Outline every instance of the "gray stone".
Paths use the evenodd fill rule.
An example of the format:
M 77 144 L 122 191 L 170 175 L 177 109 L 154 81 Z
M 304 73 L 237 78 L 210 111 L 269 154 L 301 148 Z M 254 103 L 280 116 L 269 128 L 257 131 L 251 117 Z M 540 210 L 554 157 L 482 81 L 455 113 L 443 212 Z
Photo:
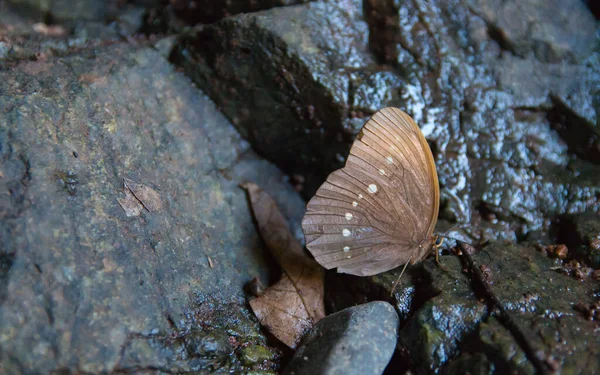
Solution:
M 257 158 L 213 103 L 154 49 L 128 44 L 118 44 L 59 58 L 50 58 L 39 61 L 13 61 L 12 69 L 0 72 L 0 187 L 3 192 L 0 202 L 0 362 L 5 373 L 44 373 L 54 371 L 95 373 L 149 371 L 209 371 L 274 370 L 276 364 L 263 358 L 275 358 L 253 315 L 245 307 L 244 286 L 256 276 L 266 285 L 271 277 L 269 257 L 255 228 L 245 192 L 237 184 L 248 179 L 267 184 L 286 215 L 298 221 L 304 211 L 304 204 L 277 169 Z M 156 191 L 163 207 L 128 218 L 116 199 L 124 198 L 123 179 L 127 177 Z M 244 346 L 264 347 L 256 357 L 242 352 Z
M 397 98 L 398 87 L 404 85 L 394 73 L 378 68 L 368 48 L 368 26 L 363 17 L 362 2 L 358 0 L 314 2 L 305 5 L 276 8 L 266 11 L 230 17 L 203 28 L 199 32 L 181 39 L 174 55 L 175 61 L 183 66 L 187 74 L 213 98 L 245 138 L 249 140 L 257 151 L 292 175 L 298 174 L 305 180 L 303 193 L 311 195 L 331 170 L 342 166 L 352 136 L 362 124 L 366 111 L 371 111 L 391 98 Z
M 574 0 L 535 0 L 523 1 L 483 0 L 468 0 L 472 10 L 480 15 L 487 23 L 491 33 L 503 47 L 508 49 L 516 55 L 523 57 L 533 56 L 540 61 L 549 62 L 557 62 L 564 61 L 579 62 L 590 54 L 598 46 L 595 33 L 597 26 L 595 18 L 582 1 Z
M 286 375 L 315 374 L 382 374 L 392 355 L 396 344 L 398 325 L 398 317 L 392 306 L 385 302 L 380 301 L 365 304 L 345 309 L 320 320 L 310 333 L 303 340 L 293 358 L 284 371 Z

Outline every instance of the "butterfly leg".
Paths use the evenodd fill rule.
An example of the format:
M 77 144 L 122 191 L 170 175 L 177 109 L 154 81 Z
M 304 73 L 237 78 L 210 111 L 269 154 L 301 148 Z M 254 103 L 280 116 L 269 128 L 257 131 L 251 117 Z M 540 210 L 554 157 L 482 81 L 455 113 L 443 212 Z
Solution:
M 409 264 L 411 259 L 409 259 L 404 266 L 401 272 L 401 273 L 397 279 L 394 283 L 390 293 L 390 296 L 393 296 L 393 293 L 399 282 L 408 265 Z

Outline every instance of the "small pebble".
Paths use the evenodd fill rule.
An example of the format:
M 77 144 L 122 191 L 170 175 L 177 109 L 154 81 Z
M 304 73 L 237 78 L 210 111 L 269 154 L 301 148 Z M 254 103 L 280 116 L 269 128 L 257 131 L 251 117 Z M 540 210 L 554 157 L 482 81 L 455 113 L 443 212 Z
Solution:
M 283 372 L 284 375 L 323 374 L 366 375 L 378 375 L 383 373 L 395 350 L 399 321 L 397 313 L 388 302 L 376 301 L 346 309 L 326 317 L 319 321 L 312 331 L 307 334 L 290 362 Z

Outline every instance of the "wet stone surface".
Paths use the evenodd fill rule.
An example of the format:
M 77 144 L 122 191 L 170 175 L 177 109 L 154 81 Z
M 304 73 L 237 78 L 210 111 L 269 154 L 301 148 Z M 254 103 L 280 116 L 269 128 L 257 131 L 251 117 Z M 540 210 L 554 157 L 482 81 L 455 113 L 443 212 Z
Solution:
M 368 116 L 384 106 L 398 106 L 416 119 L 433 150 L 440 180 L 441 204 L 437 231 L 477 244 L 487 238 L 492 241 L 473 257 L 516 328 L 501 315 L 461 259 L 445 249 L 441 268 L 431 259 L 408 269 L 391 296 L 391 288 L 401 270 L 365 278 L 327 273 L 326 303 L 330 313 L 375 300 L 390 301 L 397 313 L 399 332 L 395 353 L 384 373 L 536 373 L 540 366 L 563 373 L 600 372 L 599 334 L 600 304 L 600 130 L 600 55 L 597 23 L 584 1 L 500 0 L 402 1 L 387 0 L 297 1 L 80 1 L 76 7 L 67 1 L 12 0 L 0 3 L 0 191 L 0 370 L 9 373 L 221 373 L 274 374 L 294 356 L 265 334 L 245 304 L 247 285 L 255 276 L 265 285 L 277 278 L 255 228 L 240 181 L 253 180 L 275 198 L 299 240 L 304 206 L 298 191 L 308 199 L 331 171 L 342 166 L 353 138 Z M 141 209 L 130 218 L 119 203 L 125 196 L 124 177 L 149 188 L 161 198 L 156 210 Z M 317 337 L 305 349 L 321 356 L 331 335 Z M 296 366 L 330 366 L 327 361 L 307 361 L 297 355 L 285 372 Z M 345 316 L 348 330 L 361 328 L 353 314 Z M 385 328 L 384 319 L 365 322 L 375 331 Z M 383 360 L 371 369 L 382 373 Z
M 58 371 L 97 373 L 114 371 L 131 372 L 155 369 L 162 371 L 211 371 L 274 370 L 277 352 L 269 346 L 254 317 L 245 308 L 244 286 L 256 276 L 267 285 L 272 274 L 251 216 L 244 191 L 237 185 L 246 179 L 264 183 L 295 224 L 295 233 L 299 234 L 299 222 L 305 204 L 275 167 L 256 157 L 226 119 L 204 95 L 152 48 L 119 44 L 97 51 L 38 61 L 21 61 L 9 71 L 0 71 L 0 185 L 7 194 L 0 204 L 0 360 L 6 373 Z M 128 178 L 153 190 L 159 197 L 158 209 L 142 209 L 138 216 L 128 217 L 117 199 L 124 198 L 123 179 Z
M 561 241 L 565 243 L 569 249 L 569 258 L 579 260 L 584 264 L 594 269 L 600 269 L 600 214 L 596 213 L 584 213 L 576 215 L 567 215 L 561 218 L 558 224 L 558 235 Z
M 289 375 L 312 374 L 381 374 L 392 356 L 396 343 L 398 323 L 398 317 L 392 306 L 386 302 L 377 301 L 345 309 L 320 320 L 315 327 L 304 339 L 283 373 Z
M 453 1 L 417 2 L 368 1 L 369 16 L 364 15 L 362 1 L 322 2 L 281 8 L 225 19 L 183 39 L 173 60 L 212 97 L 257 151 L 291 173 L 305 176 L 305 196 L 309 198 L 328 173 L 341 166 L 353 137 L 368 115 L 385 105 L 395 105 L 411 114 L 420 125 L 435 154 L 442 195 L 441 217 L 459 225 L 468 223 L 474 237 L 522 240 L 535 231 L 547 231 L 554 216 L 599 209 L 598 139 L 597 124 L 599 75 L 595 20 L 583 3 L 571 1 L 568 6 L 554 7 L 536 2 Z M 543 41 L 534 32 L 523 39 L 523 19 L 510 15 L 530 11 L 530 26 L 544 35 Z M 579 13 L 586 28 L 577 28 L 560 20 Z M 491 14 L 495 6 L 504 8 L 503 12 Z M 323 22 L 323 13 L 327 13 L 329 22 Z M 378 11 L 389 12 L 378 17 Z
M 307 3 L 313 0 L 255 0 L 251 1 L 243 0 L 214 1 L 210 0 L 198 0 L 194 1 L 178 0 L 172 1 L 174 13 L 181 19 L 190 24 L 203 23 L 211 23 L 226 17 L 242 13 L 249 13 L 276 7 Z
M 142 39 L 139 33 L 144 27 L 146 9 L 141 6 L 132 4 L 126 5 L 118 9 L 115 14 L 107 15 L 102 12 L 92 12 L 87 6 L 106 7 L 105 1 L 92 4 L 92 2 L 79 2 L 82 11 L 100 18 L 93 20 L 79 17 L 75 14 L 70 14 L 76 18 L 62 22 L 46 24 L 42 21 L 54 18 L 54 11 L 64 5 L 73 12 L 73 7 L 66 2 L 62 2 L 51 10 L 46 10 L 41 2 L 39 7 L 28 8 L 19 2 L 0 3 L 0 69 L 9 69 L 25 60 L 43 60 L 58 56 L 66 56 L 89 49 L 105 47 L 120 41 L 124 38 Z
M 438 267 L 433 259 L 408 269 L 390 298 L 391 286 L 399 275 L 400 269 L 368 278 L 344 276 L 340 284 L 330 281 L 329 289 L 347 291 L 346 295 L 329 296 L 335 309 L 374 298 L 389 300 L 399 313 L 401 325 L 399 333 L 398 352 L 395 365 L 404 370 L 410 369 L 419 373 L 459 371 L 458 369 L 487 369 L 483 373 L 492 373 L 493 370 L 524 373 L 537 373 L 523 349 L 524 343 L 515 338 L 519 335 L 509 328 L 495 309 L 490 309 L 491 299 L 473 279 L 459 257 L 447 255 L 441 258 L 444 269 Z M 599 300 L 600 283 L 589 275 L 581 279 L 561 271 L 568 261 L 549 257 L 532 246 L 518 246 L 501 243 L 492 243 L 473 257 L 486 277 L 494 294 L 517 323 L 527 339 L 527 343 L 538 351 L 549 365 L 578 373 L 578 367 L 585 363 L 594 368 L 600 365 L 597 343 L 599 339 L 598 323 L 591 311 Z
M 399 84 L 391 72 L 378 72 L 373 58 L 368 50 L 368 26 L 363 18 L 361 1 L 344 0 L 339 2 L 315 2 L 302 6 L 275 8 L 267 11 L 227 18 L 188 37 L 182 38 L 174 59 L 211 97 L 216 98 L 218 105 L 256 150 L 270 160 L 274 160 L 289 173 L 304 176 L 306 194 L 313 192 L 329 171 L 342 165 L 352 135 L 356 129 L 351 125 L 349 101 L 367 102 L 374 108 L 380 104 L 362 98 L 367 95 L 375 99 L 391 95 L 387 86 L 380 93 L 373 87 L 379 80 Z M 356 86 L 356 98 L 348 90 Z M 359 76 L 365 81 L 356 81 Z

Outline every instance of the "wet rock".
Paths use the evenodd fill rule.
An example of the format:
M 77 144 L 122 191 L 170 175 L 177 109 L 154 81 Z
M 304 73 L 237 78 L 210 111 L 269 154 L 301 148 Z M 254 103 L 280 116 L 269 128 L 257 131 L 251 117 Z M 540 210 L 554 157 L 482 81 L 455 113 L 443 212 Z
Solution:
M 178 328 L 168 334 L 164 334 L 155 330 L 146 335 L 132 334 L 123 346 L 123 351 L 115 370 L 126 373 L 144 370 L 159 369 L 164 372 L 196 372 L 221 373 L 233 371 L 255 371 L 259 373 L 275 368 L 274 360 L 281 354 L 275 349 L 267 347 L 258 327 L 253 321 L 252 313 L 244 307 L 230 303 L 225 304 L 214 298 L 200 295 L 195 297 L 184 317 L 177 324 Z
M 479 360 L 493 364 L 504 371 L 509 372 L 516 372 L 526 374 L 536 374 L 536 369 L 529 361 L 525 353 L 508 330 L 494 317 L 492 317 L 480 325 L 479 339 L 481 340 L 478 344 L 481 350 L 482 347 L 487 354 L 479 355 Z M 452 368 L 458 363 L 471 356 L 469 356 L 463 355 L 448 367 Z
M 467 222 L 473 238 L 523 240 L 532 232 L 546 233 L 554 216 L 600 209 L 600 183 L 597 121 L 599 76 L 594 26 L 582 30 L 560 20 L 566 13 L 551 13 L 552 6 L 536 2 L 503 3 L 506 12 L 492 16 L 493 1 L 399 2 L 368 0 L 365 6 L 355 1 L 336 2 L 320 1 L 300 6 L 279 8 L 222 20 L 181 41 L 174 59 L 218 104 L 257 151 L 293 175 L 301 175 L 305 181 L 303 193 L 308 199 L 330 171 L 341 166 L 355 133 L 373 111 L 388 105 L 398 106 L 416 119 L 434 151 L 441 189 L 441 218 L 462 226 Z M 524 26 L 509 14 L 517 9 L 531 9 L 531 25 L 546 32 L 540 40 L 534 33 L 520 39 Z M 581 21 L 589 23 L 589 10 L 573 1 L 569 3 L 573 14 L 582 14 Z
M 368 26 L 363 18 L 361 1 L 346 0 L 339 2 L 315 2 L 300 6 L 277 8 L 267 11 L 230 17 L 204 28 L 196 34 L 182 39 L 174 56 L 175 61 L 208 93 L 259 153 L 274 161 L 291 175 L 301 175 L 305 180 L 303 193 L 310 196 L 331 170 L 342 166 L 349 142 L 365 115 L 362 111 L 369 111 L 397 95 L 397 86 L 403 85 L 391 71 L 383 72 L 377 66 L 368 49 Z
M 116 12 L 118 8 L 118 1 L 114 0 L 107 1 L 97 0 L 85 0 L 74 3 L 70 1 L 49 1 L 27 0 L 8 0 L 14 7 L 23 10 L 27 10 L 27 13 L 32 16 L 44 17 L 54 22 L 77 20 L 88 21 L 103 21 Z
M 492 37 L 496 39 L 502 47 L 521 57 L 535 56 L 538 60 L 546 62 L 556 62 L 565 61 L 578 62 L 587 57 L 596 47 L 596 41 L 595 30 L 597 26 L 595 18 L 583 2 L 575 0 L 565 1 L 556 0 L 552 1 L 534 0 L 528 1 L 473 0 L 469 2 L 472 10 L 478 13 L 487 23 Z
M 55 24 L 65 23 L 69 24 L 95 22 L 110 22 L 116 19 L 120 22 L 119 19 L 129 18 L 131 15 L 130 9 L 134 8 L 151 8 L 160 6 L 160 0 L 136 0 L 128 2 L 123 2 L 116 0 L 87 0 L 77 1 L 59 0 L 51 1 L 29 0 L 8 0 L 6 5 L 18 11 L 22 15 L 44 22 Z
M 450 271 L 448 272 L 429 262 L 424 265 L 424 271 L 432 283 L 426 286 L 434 290 L 429 291 L 421 286 L 418 279 L 412 282 L 417 286 L 415 296 L 422 294 L 436 295 L 419 306 L 412 306 L 417 308 L 402 328 L 399 334 L 399 346 L 406 348 L 410 353 L 410 359 L 414 365 L 427 371 L 436 371 L 450 359 L 460 353 L 460 344 L 471 334 L 476 330 L 478 325 L 485 316 L 487 311 L 486 304 L 481 302 L 473 291 L 468 280 L 461 276 L 461 268 L 458 258 L 443 259 L 443 265 Z
M 476 331 L 478 326 L 487 313 L 486 303 L 481 301 L 472 288 L 470 281 L 461 274 L 462 268 L 458 258 L 446 256 L 441 258 L 444 269 L 437 266 L 433 259 L 407 269 L 392 294 L 393 285 L 397 282 L 401 272 L 401 268 L 378 275 L 362 278 L 344 275 L 329 278 L 327 287 L 330 309 L 334 310 L 357 303 L 362 303 L 375 299 L 387 300 L 394 306 L 399 316 L 401 329 L 399 333 L 397 365 L 404 371 L 417 369 L 421 372 L 437 371 L 449 360 L 461 353 L 461 344 Z
M 392 356 L 396 342 L 398 323 L 398 318 L 392 306 L 387 303 L 379 301 L 365 304 L 345 309 L 320 320 L 310 333 L 306 336 L 291 361 L 285 369 L 284 374 L 336 374 L 340 373 L 349 374 L 381 374 Z
M 462 355 L 461 357 L 449 363 L 449 364 L 445 369 L 445 373 L 458 373 L 456 374 L 468 373 L 476 375 L 490 375 L 494 373 L 495 368 L 493 364 L 488 361 L 484 354 L 479 353 L 474 355 L 468 354 Z
M 111 22 L 97 21 L 85 21 L 47 24 L 43 22 L 36 22 L 32 19 L 23 17 L 17 10 L 16 6 L 5 6 L 0 13 L 0 68 L 10 68 L 22 60 L 43 60 L 58 56 L 66 56 L 84 50 L 118 42 L 125 37 L 137 38 L 144 42 L 138 34 L 141 32 L 146 12 L 145 7 L 129 5 L 120 9 L 118 14 L 111 18 Z
M 493 242 L 474 256 L 477 265 L 491 285 L 491 289 L 527 338 L 524 343 L 492 306 L 490 298 L 468 273 L 465 265 L 456 256 L 442 256 L 442 269 L 431 259 L 407 269 L 391 297 L 391 288 L 401 269 L 368 278 L 342 277 L 328 283 L 330 306 L 337 308 L 356 302 L 387 298 L 399 314 L 401 325 L 395 364 L 404 371 L 409 370 L 419 373 L 459 371 L 464 368 L 473 373 L 490 374 L 494 368 L 505 372 L 533 373 L 537 371 L 523 345 L 533 348 L 548 366 L 572 370 L 586 361 L 597 363 L 593 358 L 599 354 L 597 346 L 598 331 L 594 326 L 595 313 L 591 309 L 597 299 L 598 282 L 589 277 L 579 280 L 563 272 L 563 260 L 549 257 L 530 246 L 516 246 Z
M 258 364 L 274 359 L 275 356 L 272 350 L 264 346 L 256 345 L 254 346 L 249 346 L 242 349 L 241 354 L 241 358 L 242 362 L 246 365 L 251 365 Z
M 578 303 L 592 303 L 596 298 L 595 291 L 599 284 L 589 280 L 583 284 L 573 278 L 557 272 L 557 264 L 561 264 L 562 260 L 549 258 L 531 247 L 521 246 L 512 246 L 493 244 L 474 256 L 478 265 L 487 269 L 487 279 L 492 291 L 505 308 L 525 339 L 523 341 L 518 332 L 494 311 L 478 326 L 478 333 L 462 343 L 462 350 L 467 353 L 484 353 L 490 363 L 494 364 L 495 368 L 522 373 L 535 373 L 541 370 L 533 363 L 527 348 L 537 356 L 547 368 L 578 372 L 577 367 L 584 363 L 589 363 L 590 371 L 594 372 L 598 362 L 599 348 L 594 344 L 598 339 L 598 330 L 575 308 Z M 474 286 L 481 298 L 489 303 L 489 298 Z
M 237 186 L 253 172 L 256 181 L 268 181 L 285 213 L 298 219 L 305 207 L 280 172 L 254 156 L 248 145 L 212 103 L 154 49 L 128 44 L 116 44 L 63 57 L 34 61 L 13 61 L 13 69 L 0 71 L 0 186 L 5 193 L 0 204 L 0 362 L 7 373 L 59 371 L 89 373 L 151 371 L 174 372 L 274 370 L 276 365 L 272 360 L 242 361 L 244 347 L 263 347 L 261 358 L 276 358 L 279 353 L 268 346 L 255 318 L 245 307 L 244 285 L 257 276 L 266 285 L 271 275 L 267 256 L 254 225 L 244 191 Z M 116 199 L 124 197 L 123 180 L 127 178 L 156 192 L 160 204 L 143 206 L 138 216 L 128 217 Z
M 579 316 L 570 316 L 556 317 L 552 319 L 541 319 L 530 314 L 525 314 L 518 317 L 525 327 L 529 338 L 534 339 L 542 351 L 540 353 L 545 364 L 549 368 L 566 372 L 579 373 L 586 372 L 594 373 L 598 371 L 599 366 L 598 359 L 599 351 L 596 344 L 598 342 L 597 323 L 588 321 Z M 480 346 L 487 354 L 489 360 L 496 364 L 497 368 L 532 374 L 536 373 L 536 369 L 530 363 L 518 342 L 514 337 L 508 334 L 505 327 L 496 319 L 492 319 L 486 324 L 482 324 L 480 334 L 482 341 Z
M 241 13 L 249 13 L 280 6 L 287 6 L 295 4 L 307 3 L 312 0 L 255 0 L 251 1 L 243 0 L 232 0 L 224 2 L 219 1 L 203 0 L 190 1 L 188 0 L 176 0 L 171 2 L 176 15 L 190 24 L 214 22 L 223 18 Z
M 397 44 L 397 65 L 410 77 L 416 93 L 407 98 L 405 106 L 434 145 L 442 194 L 443 217 L 451 221 L 480 223 L 484 226 L 508 223 L 517 239 L 521 239 L 532 230 L 548 230 L 548 218 L 577 207 L 577 212 L 597 209 L 598 199 L 594 197 L 599 185 L 597 179 L 582 181 L 577 173 L 561 173 L 571 161 L 573 152 L 583 154 L 581 138 L 577 144 L 569 136 L 557 137 L 554 112 L 586 113 L 591 122 L 596 120 L 594 112 L 577 108 L 594 108 L 597 89 L 598 71 L 586 62 L 571 65 L 542 63 L 535 59 L 524 59 L 506 52 L 490 34 L 489 25 L 462 2 L 401 3 L 397 39 L 406 42 Z M 554 102 L 557 97 L 579 98 L 577 107 L 564 111 Z M 583 123 L 568 122 L 569 134 L 576 134 Z M 565 34 L 574 46 L 584 42 L 576 36 Z M 483 216 L 481 210 L 495 217 L 490 221 Z M 476 234 L 499 237 L 497 232 Z M 586 158 L 595 162 L 595 157 L 587 153 Z M 431 75 L 438 77 L 437 82 L 427 78 Z M 596 170 L 598 165 L 590 165 L 591 170 Z
M 569 257 L 577 259 L 586 265 L 595 269 L 600 269 L 600 215 L 596 213 L 584 213 L 577 215 L 566 215 L 560 218 L 557 226 L 558 230 L 557 237 L 566 243 L 569 249 Z

